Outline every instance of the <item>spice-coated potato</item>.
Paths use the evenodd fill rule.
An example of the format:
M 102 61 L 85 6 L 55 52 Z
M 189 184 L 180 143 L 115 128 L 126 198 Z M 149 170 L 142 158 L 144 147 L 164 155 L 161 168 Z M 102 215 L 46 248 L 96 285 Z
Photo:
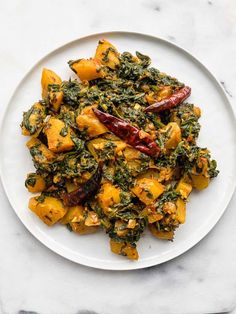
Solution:
M 49 85 L 54 84 L 61 84 L 62 82 L 61 78 L 54 72 L 53 71 L 46 68 L 44 68 L 42 72 L 41 82 L 42 92 L 42 97 L 45 98 L 48 94 L 48 89 Z
M 176 122 L 171 122 L 167 124 L 162 131 L 164 133 L 165 139 L 165 148 L 169 149 L 173 149 L 176 148 L 176 147 L 181 140 L 181 130 L 179 126 Z
M 154 224 L 150 224 L 148 225 L 149 229 L 152 234 L 153 235 L 158 238 L 160 239 L 167 240 L 172 240 L 174 237 L 174 231 L 160 231 L 156 228 L 155 223 Z
M 55 154 L 50 150 L 48 149 L 46 145 L 45 145 L 37 138 L 32 137 L 26 144 L 26 145 L 33 154 L 33 159 L 37 162 L 41 164 L 42 163 L 46 163 L 51 161 L 55 158 Z
M 37 102 L 33 104 L 33 105 L 28 111 L 23 114 L 23 120 L 21 126 L 23 135 L 28 136 L 33 135 L 31 136 L 37 137 L 42 128 L 44 120 L 46 117 L 46 113 L 45 106 L 44 106 L 39 102 Z
M 105 75 L 105 73 L 102 67 L 101 61 L 97 59 L 80 59 L 80 60 L 72 62 L 70 62 L 70 68 L 77 74 L 81 81 L 85 81 L 86 80 L 88 81 L 93 80 L 99 78 L 103 78 Z
M 137 260 L 139 257 L 136 247 L 131 245 L 130 243 L 121 242 L 117 242 L 111 239 L 110 242 L 110 247 L 112 252 L 116 254 L 126 256 L 130 259 L 133 260 Z
M 111 207 L 114 205 L 119 203 L 120 201 L 120 194 L 121 190 L 113 185 L 109 182 L 107 182 L 103 184 L 97 196 L 98 202 L 101 207 L 102 208 L 104 213 L 108 215 L 112 211 Z
M 154 202 L 164 191 L 164 186 L 155 179 L 143 178 L 139 178 L 141 179 L 137 179 L 135 184 L 133 188 L 131 188 L 131 190 L 141 201 L 147 205 L 148 205 Z
M 119 58 L 119 54 L 117 50 L 111 43 L 106 40 L 100 40 L 96 50 L 95 57 L 97 59 L 101 61 L 101 63 L 107 66 L 112 69 L 115 69 L 119 64 L 120 63 Z
M 27 188 L 29 192 L 34 193 L 42 192 L 46 187 L 46 185 L 45 181 L 42 176 L 38 175 L 40 174 L 33 173 L 29 173 L 27 176 L 25 183 L 25 185 Z
M 98 119 L 95 115 L 93 111 L 93 108 L 97 107 L 95 106 L 87 106 L 89 107 L 85 107 L 81 112 L 80 115 L 77 116 L 76 121 L 80 131 L 84 131 L 85 130 L 88 135 L 88 136 L 93 137 L 100 135 L 104 133 L 108 132 L 108 130 Z
M 74 147 L 74 143 L 71 138 L 72 134 L 73 135 L 72 131 L 70 127 L 65 125 L 65 124 L 62 120 L 52 117 L 51 117 L 47 123 L 47 126 L 46 126 L 44 131 L 47 137 L 48 145 L 49 149 L 54 152 L 61 152 L 70 150 Z
M 30 198 L 29 203 L 29 209 L 30 209 L 46 224 L 50 226 L 54 224 L 58 221 L 66 214 L 67 210 L 63 205 L 61 201 L 58 199 L 54 197 L 47 196 L 45 197 L 34 197 Z
M 199 190 L 201 190 L 207 188 L 209 184 L 210 180 L 210 178 L 201 174 L 199 175 L 191 174 L 192 183 L 193 187 Z

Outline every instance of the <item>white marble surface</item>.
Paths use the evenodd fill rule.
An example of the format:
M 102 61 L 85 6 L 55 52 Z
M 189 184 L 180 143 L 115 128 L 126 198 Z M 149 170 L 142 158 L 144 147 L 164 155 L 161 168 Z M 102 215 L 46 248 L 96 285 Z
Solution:
M 236 196 L 234 196 L 225 214 L 209 235 L 191 250 L 183 255 L 167 263 L 144 270 L 121 272 L 102 271 L 88 268 L 72 263 L 53 253 L 38 242 L 23 226 L 11 208 L 0 186 L 0 206 L 1 210 L 0 229 L 0 314 L 24 313 L 30 311 L 42 314 L 189 314 L 228 312 L 236 306 L 236 211 Z M 0 0 L 0 36 L 1 40 L 0 57 L 1 99 L 0 114 L 2 119 L 4 109 L 16 85 L 28 69 L 40 58 L 51 50 L 71 40 L 90 33 L 113 30 L 126 30 L 147 33 L 162 37 L 180 45 L 200 59 L 215 75 L 223 84 L 234 106 L 236 94 L 234 88 L 236 81 L 236 2 L 232 0 L 181 0 L 177 1 L 151 0 L 93 0 L 48 1 L 16 0 L 6 1 Z

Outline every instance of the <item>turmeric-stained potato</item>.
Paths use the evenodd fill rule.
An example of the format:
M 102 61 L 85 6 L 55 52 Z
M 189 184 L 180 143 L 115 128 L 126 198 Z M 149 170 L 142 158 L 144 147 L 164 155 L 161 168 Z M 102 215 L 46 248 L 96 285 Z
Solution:
M 100 40 L 97 47 L 95 55 L 95 58 L 101 61 L 101 63 L 111 68 L 111 69 L 115 69 L 119 64 L 119 54 L 116 48 L 109 42 L 105 40 Z
M 191 192 L 192 190 L 192 185 L 186 182 L 185 181 L 183 177 L 178 183 L 176 189 L 176 191 L 180 193 L 182 197 L 182 198 L 187 199 L 187 198 Z
M 181 224 L 185 223 L 186 217 L 186 205 L 185 201 L 180 198 L 178 198 L 176 202 L 176 218 Z
M 72 229 L 72 231 L 81 235 L 89 234 L 97 232 L 99 229 L 99 227 L 97 226 L 86 226 L 84 222 L 85 221 L 78 223 L 74 222 L 76 223 L 70 223 L 70 225 Z
M 112 211 L 112 206 L 119 203 L 120 201 L 120 192 L 121 192 L 120 188 L 116 187 L 109 182 L 107 182 L 103 184 L 97 196 L 97 199 L 99 204 L 103 210 L 103 212 L 107 215 L 109 215 Z
M 201 190 L 207 188 L 210 182 L 210 178 L 201 174 L 197 175 L 193 174 L 191 174 L 192 183 L 193 187 L 199 190 Z
M 46 224 L 50 226 L 54 224 L 60 220 L 66 213 L 67 211 L 62 202 L 58 199 L 53 197 L 45 196 L 37 196 L 39 197 L 34 197 L 30 198 L 29 203 L 29 209 L 30 209 Z
M 154 202 L 164 191 L 164 186 L 155 179 L 143 178 L 139 178 L 141 179 L 137 179 L 133 188 L 131 188 L 131 190 L 141 201 L 147 205 L 148 205 Z
M 85 221 L 85 225 L 89 227 L 98 226 L 101 224 L 100 220 L 97 214 L 98 213 L 96 213 L 93 211 L 89 211 L 87 214 Z
M 149 223 L 153 223 L 158 221 L 162 219 L 163 217 L 163 215 L 157 212 L 155 207 L 151 205 L 152 206 L 148 206 L 142 210 L 141 215 L 143 217 L 147 217 Z
M 63 101 L 63 97 L 64 95 L 62 91 L 56 91 L 58 92 L 50 91 L 49 94 L 49 101 L 52 108 L 55 112 L 58 112 Z
M 160 87 L 159 87 L 157 92 L 148 92 L 145 96 L 145 97 L 147 101 L 150 105 L 154 103 L 158 102 L 166 98 L 167 98 L 172 95 L 173 91 L 171 86 L 162 86 Z
M 62 120 L 52 117 L 51 117 L 47 123 L 47 126 L 46 126 L 44 131 L 47 137 L 48 145 L 49 149 L 54 152 L 60 152 L 67 151 L 71 150 L 74 146 L 74 142 L 72 141 L 71 137 L 73 133 L 70 127 L 65 125 L 65 124 Z
M 34 193 L 42 192 L 46 187 L 46 185 L 45 181 L 42 176 L 38 175 L 40 174 L 33 173 L 29 173 L 27 176 L 25 183 L 25 185 L 29 192 Z
M 164 86 L 160 87 L 158 94 L 158 96 L 157 100 L 160 101 L 169 97 L 172 95 L 173 91 L 171 86 Z
M 107 159 L 105 160 L 114 159 L 115 155 L 119 154 L 122 150 L 124 150 L 127 145 L 126 143 L 121 140 L 116 141 L 112 141 L 102 138 L 97 138 L 88 142 L 87 146 L 89 151 L 94 157 L 97 161 Z M 111 151 L 111 155 L 107 153 Z
M 73 222 L 81 222 L 85 220 L 85 210 L 83 206 L 79 205 L 71 207 L 70 207 L 67 212 L 65 216 L 62 218 L 61 223 L 63 224 L 67 224 Z
M 176 148 L 176 147 L 181 140 L 181 130 L 179 126 L 176 122 L 170 122 L 163 128 L 161 132 L 163 133 L 164 137 L 165 144 L 165 148 L 169 149 L 173 149 Z
M 110 247 L 112 252 L 119 255 L 125 256 L 130 259 L 133 260 L 137 260 L 139 257 L 136 247 L 136 246 L 129 244 L 131 243 L 121 242 L 117 242 L 111 239 L 110 242 Z
M 123 153 L 126 160 L 129 161 L 137 159 L 140 159 L 141 153 L 140 151 L 134 148 L 127 146 Z
M 153 235 L 158 238 L 160 239 L 167 240 L 172 240 L 174 237 L 174 231 L 161 231 L 157 229 L 155 223 L 154 224 L 150 224 L 148 225 L 149 229 L 152 234 Z
M 80 131 L 86 131 L 89 137 L 94 137 L 102 134 L 108 132 L 108 130 L 98 119 L 95 115 L 93 111 L 93 108 L 97 107 L 95 106 L 87 106 L 89 107 L 85 107 L 81 112 L 80 115 L 77 116 L 76 121 Z
M 78 60 L 69 62 L 70 68 L 77 74 L 81 81 L 87 80 L 88 81 L 93 80 L 99 78 L 103 78 L 105 75 L 105 73 L 103 69 L 102 68 L 102 64 L 100 60 L 96 59 L 80 59 Z
M 45 163 L 47 163 L 53 161 L 55 157 L 55 155 L 52 151 L 48 149 L 46 145 L 45 145 L 37 138 L 32 137 L 26 144 L 26 145 L 29 149 L 32 156 L 35 161 L 40 164 Z
M 49 85 L 54 84 L 61 84 L 62 82 L 61 78 L 54 72 L 53 71 L 46 68 L 44 68 L 42 72 L 41 82 L 42 92 L 42 97 L 45 98 L 48 94 L 48 89 Z
M 85 209 L 82 205 L 78 205 L 69 208 L 65 216 L 61 219 L 61 223 L 64 224 L 68 225 L 69 224 L 72 230 L 73 231 L 81 235 L 92 233 L 96 232 L 98 229 L 99 224 L 100 226 L 100 222 L 96 213 L 92 212 L 90 212 L 86 213 Z
M 32 135 L 33 136 L 37 137 L 43 126 L 44 120 L 46 117 L 46 107 L 44 106 L 39 102 L 37 102 L 26 112 L 24 112 L 23 116 L 23 120 L 21 124 L 22 132 L 23 135 L 28 136 Z

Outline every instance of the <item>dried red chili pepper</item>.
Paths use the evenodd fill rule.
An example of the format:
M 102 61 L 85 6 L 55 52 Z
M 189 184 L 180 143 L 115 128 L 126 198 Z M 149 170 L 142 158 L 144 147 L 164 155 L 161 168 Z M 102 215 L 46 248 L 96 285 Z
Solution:
M 65 206 L 75 206 L 85 201 L 94 195 L 99 188 L 100 187 L 100 183 L 102 176 L 102 163 L 99 163 L 97 170 L 93 176 L 85 183 L 77 189 L 74 191 L 63 195 L 63 202 Z
M 145 112 L 160 112 L 167 109 L 170 109 L 180 104 L 186 99 L 190 96 L 191 92 L 191 88 L 187 86 L 185 86 L 171 95 L 170 97 L 162 100 L 163 101 L 157 102 L 149 106 L 144 109 Z
M 94 107 L 94 112 L 97 117 L 100 121 L 102 123 L 107 127 L 107 129 L 123 140 L 127 143 L 135 148 L 140 151 L 148 155 L 153 157 L 157 157 L 160 152 L 160 148 L 153 140 L 148 133 L 144 132 L 125 121 L 121 119 L 111 115 L 103 112 L 95 108 Z

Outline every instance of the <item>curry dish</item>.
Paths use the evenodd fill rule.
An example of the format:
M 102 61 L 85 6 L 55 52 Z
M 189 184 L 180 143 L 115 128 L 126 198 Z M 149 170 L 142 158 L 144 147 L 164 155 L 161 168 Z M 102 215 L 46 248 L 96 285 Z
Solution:
M 32 105 L 28 111 L 23 113 L 22 134 L 29 137 L 27 144 L 36 172 L 28 174 L 25 183 L 27 191 L 38 194 L 30 198 L 29 207 L 48 227 L 58 223 L 66 226 L 69 230 L 81 235 L 96 232 L 101 228 L 109 235 L 111 251 L 134 260 L 139 258 L 136 244 L 147 227 L 155 238 L 166 240 L 173 240 L 175 231 L 186 220 L 186 204 L 192 189 L 202 190 L 208 186 L 212 178 L 216 177 L 218 173 L 216 161 L 212 160 L 208 149 L 199 147 L 196 142 L 200 129 L 199 119 L 201 115 L 201 108 L 185 101 L 191 95 L 191 88 L 172 77 L 150 66 L 151 61 L 149 57 L 138 52 L 134 55 L 128 52 L 119 53 L 115 47 L 106 40 L 100 40 L 94 57 L 89 59 L 80 59 L 67 62 L 79 79 L 63 80 L 51 70 L 44 68 L 42 72 L 41 84 L 42 88 L 42 99 Z

